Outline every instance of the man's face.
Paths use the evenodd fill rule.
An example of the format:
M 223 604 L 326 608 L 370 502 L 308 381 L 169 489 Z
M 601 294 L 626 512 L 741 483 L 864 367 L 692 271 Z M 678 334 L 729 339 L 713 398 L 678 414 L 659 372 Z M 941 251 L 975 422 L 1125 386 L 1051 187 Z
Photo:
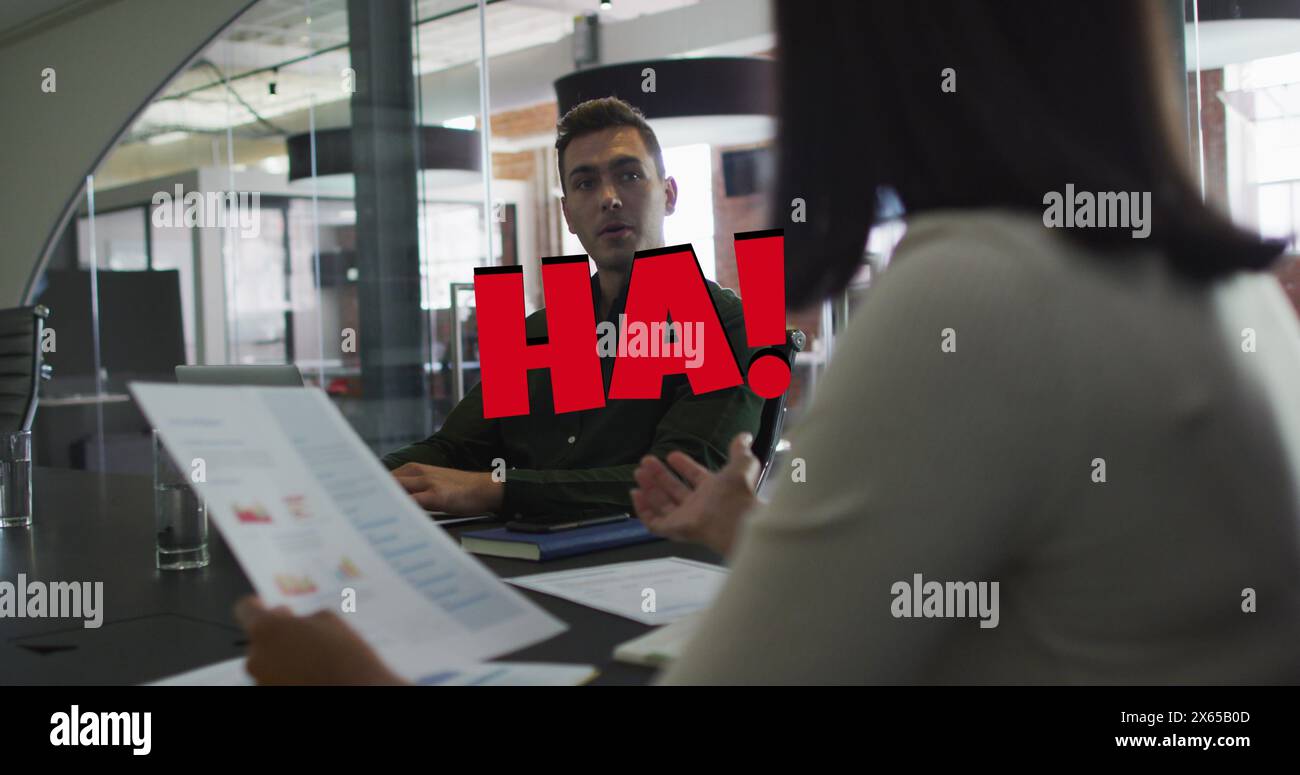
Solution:
M 567 194 L 562 200 L 562 208 L 571 233 L 575 234 L 600 270 L 626 271 L 630 269 L 634 251 L 663 247 L 663 219 L 674 211 L 677 194 L 676 181 L 671 177 L 660 181 L 654 161 L 638 130 L 633 127 L 614 127 L 577 137 L 565 148 L 564 171 Z

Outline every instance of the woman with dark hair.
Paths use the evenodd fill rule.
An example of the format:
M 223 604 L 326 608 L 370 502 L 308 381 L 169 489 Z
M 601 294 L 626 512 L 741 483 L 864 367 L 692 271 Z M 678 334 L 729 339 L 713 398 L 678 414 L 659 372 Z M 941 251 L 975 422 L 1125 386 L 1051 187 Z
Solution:
M 792 455 L 802 458 L 806 481 L 781 481 L 768 504 L 751 494 L 757 465 L 739 438 L 727 467 L 713 474 L 680 455 L 642 461 L 633 497 L 640 518 L 663 535 L 706 543 L 728 557 L 731 575 L 685 652 L 662 677 L 666 683 L 1061 683 L 1284 682 L 1300 681 L 1299 407 L 1287 395 L 1300 377 L 1300 327 L 1275 282 L 1262 273 L 1281 248 L 1245 233 L 1202 203 L 1190 179 L 1175 111 L 1177 70 L 1158 1 L 1102 0 L 1084 5 L 1005 0 L 798 3 L 776 2 L 781 77 L 780 174 L 773 223 L 785 224 L 789 299 L 797 308 L 841 290 L 858 269 L 882 190 L 892 190 L 904 206 L 907 234 L 840 339 L 819 393 L 792 436 Z M 252 606 L 250 670 L 278 680 L 277 643 L 309 626 Z M 386 680 L 373 660 L 352 660 L 360 672 L 337 680 Z M 786 214 L 799 198 L 808 220 L 791 224 Z
M 1300 377 L 1300 336 L 1294 314 L 1271 276 L 1243 272 L 1271 264 L 1281 247 L 1241 232 L 1201 202 L 1189 175 L 1174 109 L 1178 73 L 1160 1 L 1107 0 L 1080 5 L 1035 2 L 910 0 L 906 3 L 776 3 L 782 72 L 778 217 L 796 196 L 806 201 L 807 223 L 786 224 L 789 298 L 809 305 L 843 288 L 859 266 L 882 186 L 895 190 L 906 212 L 907 233 L 843 335 L 811 409 L 794 432 L 791 455 L 803 458 L 806 482 L 782 482 L 768 505 L 753 501 L 743 455 L 715 475 L 670 457 L 689 484 L 680 483 L 658 460 L 644 460 L 633 497 L 641 517 L 663 534 L 706 541 L 730 557 L 732 576 L 667 682 L 1263 682 L 1300 680 L 1300 539 L 1296 536 L 1300 416 L 1289 394 Z M 1070 228 L 1053 228 L 1053 203 L 1079 217 L 1090 197 L 1094 210 Z

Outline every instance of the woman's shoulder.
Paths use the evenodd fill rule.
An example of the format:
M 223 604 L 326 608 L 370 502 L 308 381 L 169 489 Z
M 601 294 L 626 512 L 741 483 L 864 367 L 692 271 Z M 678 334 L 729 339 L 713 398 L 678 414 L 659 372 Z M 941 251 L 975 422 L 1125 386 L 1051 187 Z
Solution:
M 868 292 L 864 309 L 874 316 L 911 320 L 932 317 L 1014 323 L 1038 312 L 1056 318 L 1062 311 L 1056 301 L 1070 290 L 1079 262 L 1054 234 L 1045 234 L 1040 221 L 1036 227 L 1032 215 L 1006 210 L 950 210 L 925 213 L 908 218 L 906 232 L 894 250 L 887 268 Z
M 1157 317 L 1174 307 L 1204 301 L 1208 286 L 1180 279 L 1155 246 L 1140 238 L 1101 247 L 1070 236 L 1065 229 L 1047 227 L 1034 212 L 993 209 L 949 210 L 923 213 L 908 220 L 906 233 L 895 249 L 891 263 L 881 279 L 880 288 L 892 286 L 899 303 L 913 303 L 919 297 L 978 316 L 1005 320 L 1013 310 L 1018 318 L 1037 313 L 1070 330 L 1084 324 L 1100 333 L 1109 326 L 1105 316 L 1114 313 L 1113 325 L 1130 316 Z
M 1161 263 L 1158 252 L 1144 240 L 1134 238 L 1131 244 L 1117 243 L 1104 249 L 1071 237 L 1065 229 L 1046 226 L 1034 212 L 999 208 L 984 209 L 931 211 L 909 218 L 905 235 L 894 251 L 895 260 L 900 266 L 910 263 L 915 267 L 939 261 L 958 278 L 971 274 L 1003 273 L 1032 280 L 1050 281 L 1116 270 L 1148 269 Z

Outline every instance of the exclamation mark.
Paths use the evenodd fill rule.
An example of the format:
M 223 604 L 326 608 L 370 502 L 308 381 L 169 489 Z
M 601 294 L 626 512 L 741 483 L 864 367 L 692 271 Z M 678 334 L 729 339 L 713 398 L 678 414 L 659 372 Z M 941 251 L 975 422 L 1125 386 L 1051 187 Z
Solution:
M 784 241 L 782 228 L 734 234 L 734 241 L 741 298 L 749 348 L 765 348 L 755 354 L 747 367 L 747 381 L 751 390 L 761 397 L 768 399 L 780 396 L 790 384 L 791 374 L 788 360 L 777 348 L 785 343 Z

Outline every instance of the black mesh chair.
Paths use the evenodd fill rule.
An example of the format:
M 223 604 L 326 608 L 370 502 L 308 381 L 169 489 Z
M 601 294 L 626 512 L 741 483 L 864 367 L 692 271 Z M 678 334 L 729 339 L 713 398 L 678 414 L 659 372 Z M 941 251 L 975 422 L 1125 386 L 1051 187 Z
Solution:
M 787 390 L 778 397 L 764 401 L 759 430 L 754 437 L 751 450 L 761 463 L 761 468 L 755 492 L 761 487 L 771 467 L 781 435 L 786 408 Z M 802 350 L 806 343 L 806 335 L 800 330 L 787 330 L 785 344 L 776 349 L 784 356 L 793 371 L 796 354 Z
M 41 341 L 44 322 L 50 312 L 42 305 L 0 310 L 0 432 L 30 431 L 35 416 L 38 400 L 38 386 L 47 369 L 42 367 Z

